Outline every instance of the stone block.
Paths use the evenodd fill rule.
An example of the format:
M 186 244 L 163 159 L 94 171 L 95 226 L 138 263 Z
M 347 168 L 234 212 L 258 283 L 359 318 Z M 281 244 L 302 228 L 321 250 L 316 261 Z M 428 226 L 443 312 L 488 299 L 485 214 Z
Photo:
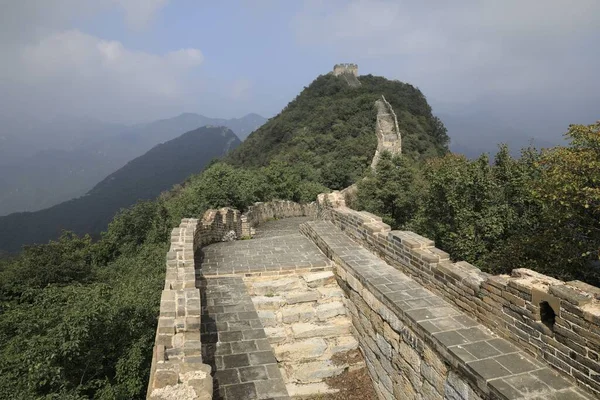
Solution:
M 309 323 L 298 323 L 292 325 L 292 332 L 295 338 L 300 339 L 316 337 L 332 337 L 346 335 L 350 333 L 351 329 L 351 322 L 346 319 L 342 319 L 338 321 L 331 320 L 329 323 L 320 325 Z
M 312 273 L 304 275 L 303 274 L 303 278 L 308 286 L 311 288 L 316 288 L 320 286 L 324 286 L 331 283 L 335 282 L 335 277 L 332 271 L 324 271 L 322 272 Z
M 159 369 L 155 371 L 153 385 L 153 389 L 159 389 L 168 386 L 178 385 L 179 377 L 177 372 L 173 370 L 163 370 Z
M 351 335 L 343 336 L 335 338 L 330 345 L 329 351 L 333 354 L 337 353 L 350 351 L 358 348 L 359 344 L 356 338 Z
M 320 338 L 312 338 L 309 339 L 298 341 L 291 343 L 279 345 L 274 347 L 275 356 L 279 362 L 284 361 L 300 361 L 308 359 L 315 359 L 323 356 L 328 346 L 324 339 Z
M 338 392 L 339 390 L 330 388 L 326 383 L 322 382 L 317 383 L 303 384 L 294 383 L 290 383 L 286 385 L 287 391 L 290 397 L 295 398 L 302 398 L 310 396 L 321 395 L 329 394 Z
M 552 285 L 549 289 L 549 293 L 567 301 L 572 304 L 576 306 L 582 306 L 592 302 L 593 297 L 590 293 L 584 292 L 574 287 L 566 285 Z
M 336 376 L 342 373 L 348 367 L 345 365 L 336 365 L 328 359 L 324 361 L 318 361 L 303 363 L 299 365 L 292 365 L 291 371 L 292 369 L 291 378 L 303 383 L 308 383 L 319 382 L 326 378 Z
M 277 315 L 275 312 L 262 310 L 263 311 L 257 311 L 258 316 L 264 327 L 275 327 L 278 323 L 277 319 Z
M 315 316 L 315 310 L 311 304 L 301 304 L 293 306 L 288 306 L 281 310 L 281 315 L 283 323 L 307 322 L 312 320 Z
M 278 310 L 286 302 L 282 296 L 255 296 L 251 298 L 256 310 Z
M 320 296 L 320 292 L 311 291 L 304 291 L 300 292 L 293 292 L 285 294 L 285 301 L 289 304 L 293 304 L 311 302 L 315 302 L 319 300 Z M 320 290 L 326 288 L 317 288 Z
M 287 340 L 287 333 L 285 328 L 281 327 L 265 327 L 264 331 L 267 336 L 270 343 L 273 344 L 281 343 Z
M 316 307 L 316 314 L 319 321 L 323 321 L 337 316 L 341 316 L 346 314 L 346 310 L 344 304 L 341 302 L 337 301 L 335 302 L 325 303 L 320 305 Z
M 298 279 L 290 278 L 283 278 L 279 279 L 276 279 L 264 281 L 259 281 L 252 284 L 251 291 L 255 295 L 275 295 L 298 290 L 301 289 L 300 281 Z

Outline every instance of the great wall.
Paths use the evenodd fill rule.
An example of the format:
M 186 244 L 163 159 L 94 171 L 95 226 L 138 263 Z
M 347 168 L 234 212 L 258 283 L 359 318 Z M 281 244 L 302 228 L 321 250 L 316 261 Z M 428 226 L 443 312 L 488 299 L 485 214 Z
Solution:
M 320 194 L 314 203 L 302 205 L 287 201 L 258 202 L 243 213 L 232 209 L 208 210 L 201 219 L 184 219 L 171 234 L 147 399 L 222 399 L 231 400 L 309 398 L 336 392 L 340 388 L 330 384 L 335 377 L 361 371 L 371 378 L 362 383 L 370 387 L 379 399 L 449 400 L 520 399 L 542 400 L 592 399 L 600 397 L 600 289 L 578 281 L 564 282 L 520 267 L 508 275 L 490 275 L 463 261 L 454 262 L 430 240 L 412 232 L 392 230 L 377 216 L 347 207 L 347 191 Z M 401 152 L 401 137 L 392 108 L 384 99 L 378 101 L 377 135 L 379 143 L 373 166 L 382 151 Z

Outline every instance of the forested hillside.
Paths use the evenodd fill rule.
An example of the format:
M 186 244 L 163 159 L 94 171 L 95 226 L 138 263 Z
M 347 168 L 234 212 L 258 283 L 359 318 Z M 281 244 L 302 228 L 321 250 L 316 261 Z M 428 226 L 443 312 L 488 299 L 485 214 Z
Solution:
M 343 186 L 359 178 L 371 160 L 376 146 L 374 101 L 383 93 L 395 107 L 405 135 L 404 147 L 418 159 L 426 155 L 445 154 L 447 139 L 443 126 L 433 117 L 423 95 L 410 85 L 369 76 L 361 78 L 362 88 L 350 89 L 344 81 L 331 76 L 320 76 L 264 128 L 250 135 L 248 144 L 231 156 L 226 163 L 218 162 L 152 201 L 143 202 L 119 212 L 97 242 L 86 236 L 63 235 L 58 241 L 29 247 L 14 259 L 0 261 L 0 390 L 0 399 L 142 399 L 145 395 L 165 267 L 164 259 L 169 232 L 184 217 L 201 217 L 205 210 L 212 207 L 230 206 L 243 209 L 254 202 L 279 198 L 305 202 L 314 200 L 318 193 Z M 156 160 L 150 164 L 141 163 L 129 176 L 136 181 L 153 177 L 152 172 L 143 177 L 137 173 L 163 164 Z M 98 203 L 89 203 L 86 208 L 65 207 L 64 212 L 93 212 Z M 108 180 L 97 188 L 118 185 L 120 190 L 135 184 Z M 37 221 L 31 219 L 12 225 L 36 235 L 36 228 L 22 228 Z M 188 145 L 189 151 L 199 158 L 202 150 L 200 145 Z M 0 243 L 15 243 L 6 229 Z M 111 201 L 108 194 L 102 201 Z
M 212 159 L 220 157 L 241 143 L 236 135 L 228 128 L 209 128 L 205 127 L 188 132 L 177 138 L 155 147 L 142 156 L 135 159 L 99 183 L 85 195 L 44 210 L 28 213 L 16 213 L 0 218 L 0 251 L 15 253 L 19 251 L 24 244 L 44 243 L 58 238 L 63 230 L 73 231 L 78 234 L 88 234 L 96 236 L 104 230 L 120 208 L 130 206 L 139 200 L 148 200 L 152 199 L 193 173 L 200 172 Z
M 380 214 L 395 228 L 413 229 L 433 239 L 454 257 L 464 259 L 494 273 L 521 267 L 534 267 L 563 278 L 580 278 L 598 284 L 591 266 L 600 245 L 599 144 L 600 126 L 574 126 L 570 131 L 571 145 L 541 153 L 528 149 L 520 159 L 512 159 L 506 150 L 499 151 L 493 166 L 485 156 L 475 161 L 447 153 L 447 137 L 443 125 L 434 117 L 423 95 L 410 85 L 370 76 L 359 77 L 363 86 L 351 89 L 343 80 L 330 75 L 318 78 L 278 115 L 254 133 L 223 162 L 217 162 L 151 201 L 140 202 L 120 212 L 96 242 L 88 236 L 63 235 L 59 241 L 29 247 L 13 259 L 0 261 L 0 375 L 0 399 L 142 399 L 145 395 L 164 273 L 169 231 L 185 217 L 201 217 L 208 208 L 231 206 L 242 210 L 254 202 L 278 198 L 304 202 L 312 201 L 318 193 L 359 182 L 354 206 Z M 383 155 L 375 173 L 367 169 L 376 147 L 374 102 L 383 93 L 398 115 L 403 137 L 403 157 Z M 139 173 L 157 164 L 140 164 Z M 189 146 L 192 154 L 200 148 Z M 131 173 L 135 181 L 141 176 Z
M 370 164 L 377 145 L 377 140 L 374 133 L 376 118 L 375 101 L 384 95 L 393 107 L 397 115 L 399 126 L 402 132 L 403 152 L 418 159 L 446 154 L 448 139 L 442 122 L 433 115 L 424 95 L 416 88 L 409 84 L 370 75 L 360 77 L 361 87 L 350 87 L 345 80 L 332 75 L 322 75 L 306 88 L 278 115 L 270 120 L 248 137 L 246 141 L 227 158 L 235 165 L 248 166 L 266 165 L 274 159 L 291 164 L 307 166 L 322 184 L 332 189 L 341 189 L 356 181 Z
M 84 195 L 103 179 L 124 166 L 128 162 L 143 155 L 157 145 L 174 139 L 185 133 L 203 126 L 224 126 L 229 128 L 242 140 L 267 120 L 256 114 L 249 114 L 243 117 L 230 119 L 210 118 L 195 113 L 185 113 L 176 117 L 130 126 L 104 124 L 91 120 L 68 120 L 58 124 L 49 124 L 32 123 L 31 132 L 22 132 L 15 127 L 15 132 L 11 132 L 11 125 L 3 126 L 0 138 L 0 216 L 8 215 L 15 212 L 38 211 Z M 31 149 L 38 149 L 46 147 L 43 151 L 37 150 L 27 156 L 22 155 L 16 159 L 8 155 L 20 154 Z M 11 146 L 12 138 L 18 138 L 21 132 L 25 136 Z M 22 127 L 29 124 L 29 121 L 20 121 L 16 125 Z M 7 138 L 3 137 L 4 132 L 13 133 Z
M 474 160 L 454 154 L 428 160 L 424 163 L 405 157 L 383 157 L 374 173 L 368 173 L 366 179 L 358 184 L 358 194 L 354 207 L 367 210 L 381 216 L 395 229 L 412 230 L 434 240 L 437 246 L 450 253 L 453 259 L 465 260 L 490 273 L 509 273 L 514 268 L 528 268 L 565 280 L 579 279 L 600 287 L 600 122 L 593 125 L 572 125 L 565 136 L 571 143 L 565 147 L 560 146 L 540 152 L 532 148 L 523 149 L 519 158 L 511 157 L 508 147 L 501 145 L 492 163 L 485 154 Z

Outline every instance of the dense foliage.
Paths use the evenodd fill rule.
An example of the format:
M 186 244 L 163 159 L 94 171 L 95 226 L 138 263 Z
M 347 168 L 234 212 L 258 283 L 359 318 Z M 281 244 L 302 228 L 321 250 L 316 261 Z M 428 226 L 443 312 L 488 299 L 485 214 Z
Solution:
M 588 263 L 596 258 L 599 245 L 600 181 L 600 126 L 573 126 L 569 132 L 571 146 L 540 153 L 527 149 L 519 159 L 513 159 L 503 147 L 491 165 L 486 156 L 474 161 L 446 153 L 447 134 L 441 122 L 434 117 L 422 94 L 412 86 L 371 76 L 361 77 L 361 88 L 350 88 L 340 79 L 323 75 L 231 155 L 226 163 L 213 161 L 201 174 L 192 176 L 153 201 L 143 201 L 118 213 L 98 240 L 66 233 L 56 241 L 26 248 L 19 256 L 0 262 L 0 399 L 142 399 L 145 394 L 164 272 L 169 231 L 184 217 L 201 217 L 207 208 L 228 206 L 243 209 L 254 202 L 277 198 L 308 202 L 329 188 L 341 188 L 360 179 L 357 205 L 383 216 L 394 227 L 412 229 L 432 238 L 456 258 L 469 260 L 486 270 L 497 272 L 521 266 L 530 267 L 562 277 L 580 277 L 597 284 Z M 384 153 L 376 171 L 367 170 L 376 145 L 374 102 L 382 93 L 395 108 L 403 134 L 404 156 L 393 158 Z
M 0 261 L 0 367 L 0 399 L 126 399 L 143 398 L 147 383 L 161 289 L 164 283 L 165 256 L 169 231 L 184 217 L 200 217 L 210 207 L 230 206 L 243 209 L 254 202 L 276 198 L 286 198 L 298 201 L 309 201 L 327 189 L 316 182 L 309 180 L 302 169 L 274 163 L 265 167 L 244 171 L 222 163 L 213 163 L 204 173 L 191 177 L 182 185 L 161 195 L 156 201 L 142 202 L 120 212 L 113 220 L 99 241 L 93 242 L 89 236 L 80 237 L 67 232 L 58 240 L 47 244 L 27 247 L 16 259 Z
M 81 234 L 90 234 L 96 237 L 104 230 L 120 208 L 131 206 L 139 200 L 150 200 L 192 174 L 200 172 L 213 158 L 223 156 L 226 151 L 239 145 L 240 141 L 232 131 L 221 127 L 204 127 L 186 133 L 177 138 L 156 146 L 145 154 L 131 161 L 126 165 L 104 179 L 84 196 L 65 202 L 44 210 L 28 213 L 16 213 L 0 218 L 0 251 L 16 253 L 25 244 L 45 243 L 58 238 L 64 229 Z
M 432 115 L 431 109 L 422 93 L 411 85 L 369 75 L 360 77 L 361 87 L 350 87 L 344 80 L 331 75 L 324 75 L 319 77 L 282 111 L 255 132 L 228 157 L 235 165 L 252 166 L 264 165 L 272 160 L 301 165 L 322 184 L 332 189 L 342 189 L 359 179 L 370 164 L 377 146 L 377 141 L 374 131 L 376 116 L 375 101 L 383 95 L 394 108 L 402 134 L 403 152 L 417 158 L 444 155 L 447 151 L 448 136 L 442 122 Z
M 598 252 L 600 246 L 600 123 L 590 126 L 572 125 L 566 135 L 571 141 L 570 146 L 554 148 L 540 153 L 530 149 L 525 149 L 519 159 L 511 158 L 507 146 L 501 146 L 492 164 L 485 155 L 474 161 L 452 154 L 429 160 L 425 163 L 416 162 L 408 157 L 383 157 L 376 171 L 359 183 L 356 206 L 384 216 L 386 222 L 394 227 L 413 230 L 435 240 L 437 245 L 450 253 L 454 259 L 466 260 L 489 272 L 504 273 L 514 268 L 525 267 L 564 279 L 581 279 L 599 286 Z
M 328 190 L 325 184 L 335 188 L 344 187 L 360 176 L 372 157 L 376 144 L 374 129 L 375 115 L 374 102 L 382 92 L 397 107 L 402 126 L 406 131 L 405 148 L 414 153 L 443 154 L 446 150 L 445 128 L 433 117 L 424 97 L 412 86 L 373 77 L 364 77 L 362 89 L 349 90 L 345 81 L 328 76 L 319 78 L 279 115 L 269 121 L 268 127 L 251 135 L 246 149 L 235 153 L 228 163 L 213 162 L 201 174 L 193 176 L 152 201 L 142 201 L 118 214 L 98 240 L 68 233 L 51 243 L 27 247 L 17 258 L 0 260 L 0 372 L 0 399 L 141 399 L 145 395 L 164 273 L 169 231 L 184 217 L 201 217 L 208 208 L 228 206 L 243 209 L 254 202 L 278 198 L 304 202 L 314 200 L 317 194 Z M 215 140 L 211 144 L 187 142 L 184 149 L 178 146 L 176 162 L 164 146 L 153 153 L 152 162 L 143 160 L 130 163 L 125 180 L 120 175 L 99 185 L 86 200 L 66 206 L 61 212 L 67 218 L 80 218 L 83 213 L 98 213 L 103 203 L 112 204 L 122 192 L 155 184 L 157 168 L 163 175 L 171 163 L 184 165 L 187 159 L 206 162 L 204 153 L 223 144 Z M 34 218 L 13 226 L 35 237 L 37 222 Z M 7 243 L 16 230 L 6 230 L 0 242 Z M 34 214 L 44 224 L 43 214 Z M 95 232 L 85 227 L 78 232 Z

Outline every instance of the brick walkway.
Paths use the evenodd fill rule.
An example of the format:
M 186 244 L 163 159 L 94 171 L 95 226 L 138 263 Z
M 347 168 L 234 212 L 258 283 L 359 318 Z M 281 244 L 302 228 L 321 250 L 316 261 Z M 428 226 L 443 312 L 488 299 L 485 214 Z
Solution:
M 282 271 L 297 270 L 318 271 L 330 266 L 330 262 L 311 241 L 299 233 L 298 226 L 308 218 L 289 218 L 266 223 L 256 228 L 256 235 L 254 239 L 219 243 L 213 244 L 199 250 L 196 255 L 196 265 L 200 266 L 199 275 L 210 276 L 229 276 L 234 274 L 257 273 L 265 272 L 274 274 Z
M 200 285 L 202 299 L 201 336 L 203 361 L 214 369 L 214 400 L 289 399 L 285 385 L 278 367 L 277 362 L 262 325 L 242 278 L 238 277 L 228 277 L 203 280 Z
M 199 250 L 196 255 L 198 286 L 202 295 L 201 336 L 203 351 L 203 361 L 212 366 L 214 373 L 214 400 L 289 399 L 277 362 L 262 325 L 242 278 L 245 274 L 274 275 L 287 271 L 320 271 L 331 268 L 330 262 L 311 241 L 299 233 L 298 226 L 309 218 L 290 218 L 268 222 L 256 228 L 255 239 L 212 244 Z

